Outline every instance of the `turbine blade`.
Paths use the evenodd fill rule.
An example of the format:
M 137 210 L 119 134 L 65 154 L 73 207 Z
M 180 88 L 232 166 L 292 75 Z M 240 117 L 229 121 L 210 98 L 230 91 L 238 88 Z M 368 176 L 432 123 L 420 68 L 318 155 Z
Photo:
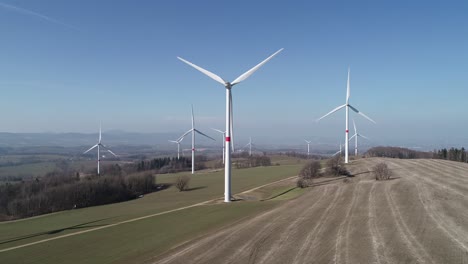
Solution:
M 194 129 L 194 131 L 202 135 L 215 141 L 217 141 L 215 139 L 203 133 L 196 129 Z
M 174 143 L 180 143 L 178 141 L 170 140 L 167 141 Z
M 233 109 L 232 94 L 232 90 L 229 97 L 230 105 L 230 139 L 232 152 L 234 152 L 234 142 L 233 137 L 234 139 L 233 130 Z
M 110 153 L 116 157 L 118 156 L 110 150 L 108 146 L 101 144 L 102 147 Z
M 180 57 L 176 57 L 180 60 L 191 66 L 196 69 L 203 73 L 214 80 L 224 85 L 225 86 L 227 82 L 217 75 L 196 65 Z
M 312 143 L 310 142 L 312 141 L 308 141 L 304 139 L 304 141 L 308 144 Z
M 185 136 L 191 132 L 192 132 L 193 129 L 190 129 L 177 139 L 178 142 L 179 140 L 179 142 L 184 139 Z
M 85 154 L 98 146 L 98 144 L 97 144 L 93 146 L 89 149 L 82 154 Z
M 358 136 L 368 140 L 369 140 L 371 139 L 365 136 L 360 134 L 357 134 Z
M 224 134 L 225 132 L 218 129 L 212 128 L 211 129 L 220 133 Z
M 350 137 L 348 141 L 350 141 L 358 134 L 354 134 L 354 135 Z
M 350 105 L 349 106 L 352 110 L 358 114 L 359 114 L 367 119 L 372 122 L 376 124 L 376 122 L 363 113 L 359 111 L 359 110 Z
M 354 118 L 353 119 L 353 123 L 355 134 L 357 134 L 357 131 Z
M 113 155 L 113 156 L 118 157 L 116 154 L 109 149 L 106 150 Z
M 262 66 L 276 55 L 284 49 L 282 47 L 281 49 L 277 51 L 273 54 L 260 63 L 243 74 L 241 75 L 232 82 L 231 85 L 234 85 L 241 82 L 246 79 L 256 71 Z
M 334 156 L 340 153 L 342 151 L 338 151 L 331 156 Z
M 346 106 L 346 105 L 347 104 L 343 105 L 337 107 L 325 115 L 316 120 L 317 122 L 329 115 L 337 111 Z
M 347 91 L 346 102 L 347 104 L 350 96 L 350 69 L 348 66 L 348 71 L 347 86 Z
M 192 109 L 191 113 L 192 123 L 192 129 L 194 129 L 194 115 L 193 108 L 193 104 L 191 106 L 191 111 Z

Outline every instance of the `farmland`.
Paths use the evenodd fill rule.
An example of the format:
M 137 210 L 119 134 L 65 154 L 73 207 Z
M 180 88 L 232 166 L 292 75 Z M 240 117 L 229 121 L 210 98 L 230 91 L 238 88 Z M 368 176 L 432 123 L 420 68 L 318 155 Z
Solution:
M 106 263 L 138 256 L 153 257 L 155 252 L 163 252 L 167 248 L 206 231 L 240 219 L 253 213 L 262 211 L 270 208 L 279 202 L 271 201 L 269 202 L 240 202 L 229 205 L 215 203 L 209 206 L 193 208 L 165 215 L 125 224 L 74 236 L 59 239 L 31 246 L 4 252 L 0 252 L 0 261 L 10 261 L 21 256 L 23 262 L 28 263 L 46 259 L 48 263 L 63 262 L 64 257 L 73 259 L 78 263 Z M 83 231 L 106 226 L 141 217 L 221 197 L 224 183 L 223 171 L 207 171 L 193 175 L 190 184 L 190 190 L 186 192 L 180 192 L 174 187 L 147 195 L 140 199 L 122 203 L 65 211 L 39 217 L 0 224 L 0 250 Z M 286 165 L 233 170 L 233 186 L 234 194 L 261 185 L 296 175 L 301 163 L 293 165 Z M 187 173 L 157 175 L 157 183 L 173 183 L 176 177 Z M 69 249 L 84 245 L 95 246 L 95 250 L 86 250 L 87 258 L 76 257 L 85 255 L 83 250 L 73 251 Z M 43 256 L 43 247 L 47 247 L 47 256 Z M 51 250 L 51 246 L 56 249 L 54 254 Z M 195 219 L 203 220 L 196 224 Z M 70 253 L 78 255 L 71 258 Z M 271 189 L 271 194 L 277 190 Z M 160 223 L 170 223 L 170 226 Z
M 0 250 L 79 232 L 83 233 L 6 251 L 0 253 L 0 261 L 7 263 L 14 260 L 23 263 L 45 262 L 50 263 L 226 263 L 331 263 L 468 263 L 468 222 L 466 193 L 468 189 L 468 164 L 439 160 L 406 160 L 375 158 L 353 160 L 347 167 L 354 176 L 345 182 L 343 177 L 319 179 L 310 189 L 295 189 L 293 179 L 273 185 L 269 185 L 245 194 L 241 191 L 296 174 L 302 164 L 276 166 L 234 170 L 233 185 L 235 196 L 242 201 L 225 204 L 215 199 L 221 196 L 223 182 L 222 171 L 208 171 L 194 175 L 191 182 L 191 191 L 179 193 L 174 187 L 129 202 L 62 212 L 35 218 L 0 224 Z M 391 181 L 375 181 L 371 170 L 376 164 L 384 161 L 392 171 Z M 212 199 L 212 202 L 165 214 L 152 216 L 134 221 L 132 219 L 190 205 Z M 178 174 L 157 175 L 158 182 L 170 183 Z
M 435 160 L 399 160 L 374 158 L 357 160 L 348 167 L 355 176 L 350 182 L 330 181 L 326 184 L 318 184 L 300 197 L 254 217 L 176 248 L 155 259 L 153 263 L 184 263 L 188 260 L 195 263 L 398 263 L 468 263 L 468 219 L 467 214 L 468 200 L 466 196 L 468 189 L 468 165 L 454 162 Z M 377 182 L 370 172 L 373 166 L 382 160 L 387 162 L 393 173 L 393 180 Z

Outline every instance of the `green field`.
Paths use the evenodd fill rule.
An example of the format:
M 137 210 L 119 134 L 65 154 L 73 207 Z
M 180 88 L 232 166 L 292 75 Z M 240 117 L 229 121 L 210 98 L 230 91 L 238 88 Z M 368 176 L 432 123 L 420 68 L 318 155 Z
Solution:
M 117 260 L 125 264 L 125 259 L 137 257 L 141 260 L 166 250 L 167 246 L 174 245 L 208 230 L 246 216 L 246 215 L 270 208 L 279 201 L 274 200 L 266 202 L 239 202 L 197 207 L 100 230 L 0 253 L 0 263 L 9 263 L 16 258 L 24 263 L 40 262 L 57 263 L 71 262 L 76 263 L 110 263 Z M 0 250 L 20 245 L 131 219 L 189 205 L 208 200 L 222 197 L 224 190 L 224 171 L 202 172 L 191 176 L 190 191 L 180 192 L 174 187 L 147 195 L 143 198 L 121 203 L 60 212 L 35 218 L 0 224 Z M 298 164 L 233 170 L 232 186 L 233 194 L 265 184 L 296 175 L 303 164 Z M 157 175 L 157 183 L 173 183 L 178 175 L 191 175 L 188 173 Z

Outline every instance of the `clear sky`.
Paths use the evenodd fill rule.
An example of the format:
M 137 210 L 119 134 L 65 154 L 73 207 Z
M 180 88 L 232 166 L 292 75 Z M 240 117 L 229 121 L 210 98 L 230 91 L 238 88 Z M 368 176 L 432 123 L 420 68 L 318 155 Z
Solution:
M 344 135 L 344 110 L 316 124 L 315 120 L 337 106 L 345 103 L 347 67 L 351 68 L 351 104 L 376 120 L 377 126 L 354 114 L 360 132 L 380 143 L 403 144 L 425 140 L 460 144 L 468 140 L 468 1 L 224 1 L 173 1 L 87 0 L 73 1 L 51 0 L 0 0 L 0 90 L 0 132 L 95 132 L 101 119 L 105 130 L 113 129 L 137 132 L 183 132 L 190 128 L 190 104 L 194 104 L 197 126 L 205 131 L 211 127 L 223 128 L 225 113 L 225 88 L 175 58 L 180 56 L 229 80 L 234 79 L 280 48 L 285 50 L 242 83 L 233 88 L 235 128 L 240 138 L 251 136 L 257 141 L 300 142 L 304 137 L 319 142 L 323 138 L 339 141 Z

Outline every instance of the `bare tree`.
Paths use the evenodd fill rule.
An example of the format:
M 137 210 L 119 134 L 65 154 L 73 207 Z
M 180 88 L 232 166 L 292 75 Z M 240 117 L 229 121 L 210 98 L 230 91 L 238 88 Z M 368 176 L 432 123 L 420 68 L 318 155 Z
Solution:
M 377 181 L 378 180 L 389 180 L 391 176 L 391 172 L 388 167 L 386 163 L 382 162 L 380 162 L 373 167 L 373 173 Z
M 177 189 L 181 192 L 187 190 L 189 186 L 190 178 L 191 177 L 185 176 L 179 176 L 176 180 L 176 181 L 175 185 Z
M 308 163 L 300 170 L 299 177 L 298 176 L 297 186 L 301 188 L 304 188 L 311 185 L 314 178 L 317 178 L 321 176 L 320 172 L 321 168 L 321 165 L 319 161 L 313 161 Z

